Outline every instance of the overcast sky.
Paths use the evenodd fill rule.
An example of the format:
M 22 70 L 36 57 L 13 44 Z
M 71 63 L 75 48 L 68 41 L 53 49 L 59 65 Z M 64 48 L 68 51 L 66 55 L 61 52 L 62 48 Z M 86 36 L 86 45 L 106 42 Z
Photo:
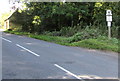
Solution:
M 9 11 L 9 0 L 0 0 L 0 13 L 6 12 Z

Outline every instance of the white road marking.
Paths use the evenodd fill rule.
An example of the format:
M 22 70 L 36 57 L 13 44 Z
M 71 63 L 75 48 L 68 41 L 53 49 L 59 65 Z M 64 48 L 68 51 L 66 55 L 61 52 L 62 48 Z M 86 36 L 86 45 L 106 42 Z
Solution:
M 9 40 L 2 37 L 1 38 L 6 41 L 11 43 L 12 41 Z
M 18 44 L 16 44 L 17 46 L 25 50 L 34 55 L 39 57 L 40 55 L 37 54 L 26 48 Z
M 66 72 L 76 78 L 82 81 L 84 81 L 84 80 L 71 72 L 60 66 L 57 64 L 55 64 L 53 65 L 57 67 L 65 72 Z

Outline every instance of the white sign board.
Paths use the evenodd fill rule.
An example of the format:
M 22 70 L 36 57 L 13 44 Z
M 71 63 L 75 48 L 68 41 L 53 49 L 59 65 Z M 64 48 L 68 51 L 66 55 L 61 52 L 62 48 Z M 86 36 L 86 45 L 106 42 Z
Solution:
M 106 13 L 106 21 L 111 22 L 112 22 L 112 11 L 111 10 L 107 10 Z
M 106 16 L 106 21 L 109 21 L 107 22 L 111 21 L 112 23 L 112 16 Z
M 107 22 L 107 26 L 110 27 L 111 27 L 111 22 Z

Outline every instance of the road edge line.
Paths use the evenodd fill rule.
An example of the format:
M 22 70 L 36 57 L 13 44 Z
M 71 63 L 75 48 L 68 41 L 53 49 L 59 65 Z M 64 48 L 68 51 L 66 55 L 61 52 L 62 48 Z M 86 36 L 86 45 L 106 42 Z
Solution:
M 86 81 L 84 80 L 73 73 L 69 71 L 57 64 L 54 64 L 54 66 L 55 66 L 67 73 L 78 79 L 82 81 Z
M 1 37 L 2 39 L 8 42 L 12 43 L 13 42 L 5 38 Z
M 15 45 L 25 50 L 34 55 L 39 57 L 41 55 L 39 55 L 28 49 L 18 44 Z

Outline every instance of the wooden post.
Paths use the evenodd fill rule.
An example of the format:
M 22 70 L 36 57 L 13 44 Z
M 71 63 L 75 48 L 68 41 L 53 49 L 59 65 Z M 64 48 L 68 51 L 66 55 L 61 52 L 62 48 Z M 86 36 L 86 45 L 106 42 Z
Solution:
M 111 39 L 111 28 L 112 27 L 108 26 L 108 38 Z

